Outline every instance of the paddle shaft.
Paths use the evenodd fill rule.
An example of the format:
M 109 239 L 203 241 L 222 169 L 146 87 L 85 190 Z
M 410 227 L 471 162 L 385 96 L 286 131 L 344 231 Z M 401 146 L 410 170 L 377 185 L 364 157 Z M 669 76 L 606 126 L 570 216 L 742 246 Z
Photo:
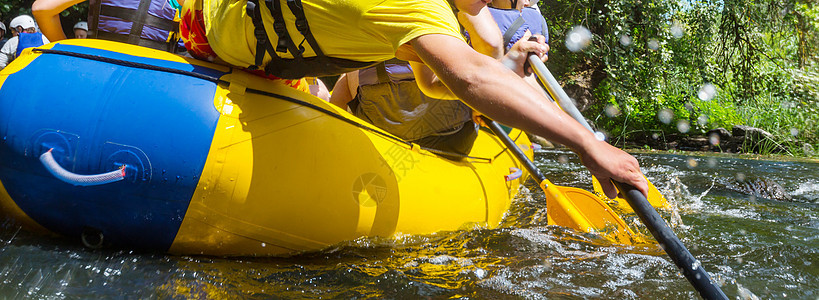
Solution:
M 624 183 L 613 181 L 641 220 L 677 266 L 687 279 L 704 299 L 728 299 L 718 285 L 712 281 L 708 273 L 687 249 L 647 200 L 641 192 L 632 186 Z M 548 94 L 559 103 L 562 109 L 588 129 L 594 133 L 591 127 L 559 84 L 537 55 L 529 55 L 527 58 L 530 65 L 546 88 Z
M 510 152 L 523 164 L 525 168 L 539 183 L 543 182 L 546 178 L 534 164 L 511 139 L 506 132 L 502 129 L 498 123 L 482 115 L 481 117 L 494 134 L 499 138 Z

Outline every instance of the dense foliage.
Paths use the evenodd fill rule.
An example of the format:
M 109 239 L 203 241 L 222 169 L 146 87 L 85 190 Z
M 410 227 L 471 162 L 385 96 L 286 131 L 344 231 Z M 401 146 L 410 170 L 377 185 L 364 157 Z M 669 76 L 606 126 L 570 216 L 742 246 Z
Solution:
M 668 133 L 702 134 L 716 127 L 730 128 L 734 125 L 748 125 L 761 128 L 775 134 L 779 143 L 787 146 L 792 154 L 816 155 L 819 150 L 819 11 L 818 0 L 700 0 L 686 1 L 664 0 L 551 0 L 540 2 L 539 6 L 550 25 L 552 51 L 548 65 L 586 110 L 585 114 L 600 128 L 607 131 L 612 142 L 623 143 L 630 138 Z M 567 32 L 579 24 L 592 32 L 591 44 L 580 52 L 569 52 L 564 43 Z M 0 18 L 6 25 L 16 15 L 29 14 L 33 0 L 7 0 L 0 4 Z M 73 24 L 86 18 L 88 3 L 84 2 L 63 11 L 61 18 L 65 31 L 70 33 Z M 582 93 L 573 93 L 571 88 L 585 89 L 587 97 Z
M 819 144 L 819 59 L 816 54 L 819 47 L 819 7 L 816 0 L 738 0 L 712 1 L 626 0 L 556 0 L 539 3 L 540 7 L 551 26 L 552 48 L 549 65 L 568 87 L 582 80 L 593 91 L 593 101 L 585 114 L 608 133 L 612 142 L 621 143 L 630 138 L 668 133 L 702 134 L 715 127 L 724 127 L 730 130 L 733 125 L 747 125 L 761 128 L 775 134 L 777 143 L 785 145 L 792 154 L 815 155 L 814 150 Z M 581 52 L 569 52 L 563 43 L 568 31 L 580 24 L 592 32 L 592 44 Z

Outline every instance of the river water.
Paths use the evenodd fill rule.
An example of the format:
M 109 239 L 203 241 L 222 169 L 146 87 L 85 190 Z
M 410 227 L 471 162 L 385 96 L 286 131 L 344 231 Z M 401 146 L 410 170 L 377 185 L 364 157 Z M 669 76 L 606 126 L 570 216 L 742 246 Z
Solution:
M 0 227 L 0 298 L 76 299 L 193 298 L 229 299 L 242 298 L 344 298 L 457 298 L 504 299 L 530 298 L 695 299 L 696 293 L 658 246 L 614 246 L 595 236 L 582 234 L 546 224 L 544 199 L 536 185 L 530 184 L 531 193 L 524 189 L 499 229 L 484 229 L 382 239 L 360 239 L 317 253 L 288 258 L 223 258 L 176 256 L 109 249 L 89 250 L 72 241 L 33 235 L 5 222 Z M 645 173 L 675 207 L 662 213 L 672 224 L 673 229 L 730 298 L 749 299 L 791 298 L 796 299 L 819 299 L 819 163 L 738 159 L 734 157 L 637 153 Z M 536 163 L 555 184 L 592 188 L 587 174 L 572 153 L 545 149 L 536 154 Z

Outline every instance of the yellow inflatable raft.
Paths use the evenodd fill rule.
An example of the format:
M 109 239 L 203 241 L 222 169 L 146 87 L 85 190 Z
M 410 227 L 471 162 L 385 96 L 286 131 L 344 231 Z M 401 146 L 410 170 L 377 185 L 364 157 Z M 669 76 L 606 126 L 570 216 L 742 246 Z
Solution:
M 496 137 L 482 129 L 470 156 L 458 161 L 449 160 L 393 136 L 320 99 L 239 70 L 135 46 L 100 40 L 69 40 L 26 51 L 0 73 L 0 132 L 4 134 L 0 150 L 0 204 L 4 212 L 29 227 L 77 238 L 90 246 L 110 245 L 164 251 L 179 254 L 236 255 L 284 255 L 313 250 L 365 236 L 387 236 L 498 226 L 524 178 L 507 177 L 521 168 Z M 509 134 L 531 158 L 530 141 L 515 129 Z

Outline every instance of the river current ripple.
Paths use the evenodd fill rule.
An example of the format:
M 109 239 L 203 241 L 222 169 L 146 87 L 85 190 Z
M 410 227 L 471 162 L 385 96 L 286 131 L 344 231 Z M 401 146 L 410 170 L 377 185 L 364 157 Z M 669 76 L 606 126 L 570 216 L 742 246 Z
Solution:
M 0 223 L 0 298 L 62 299 L 67 298 L 172 298 L 262 299 L 339 298 L 467 298 L 490 299 L 529 298 L 697 299 L 697 294 L 658 246 L 615 246 L 595 236 L 547 225 L 544 198 L 532 181 L 521 193 L 500 228 L 444 232 L 430 235 L 361 239 L 341 244 L 325 251 L 288 258 L 224 258 L 177 256 L 106 249 L 90 250 L 73 241 L 33 235 L 7 223 Z M 731 299 L 791 298 L 816 300 L 819 295 L 819 164 L 810 162 L 750 160 L 733 157 L 635 153 L 645 173 L 675 207 L 662 213 L 682 240 Z M 572 153 L 558 150 L 542 150 L 536 154 L 536 163 L 554 183 L 592 189 L 587 172 Z

